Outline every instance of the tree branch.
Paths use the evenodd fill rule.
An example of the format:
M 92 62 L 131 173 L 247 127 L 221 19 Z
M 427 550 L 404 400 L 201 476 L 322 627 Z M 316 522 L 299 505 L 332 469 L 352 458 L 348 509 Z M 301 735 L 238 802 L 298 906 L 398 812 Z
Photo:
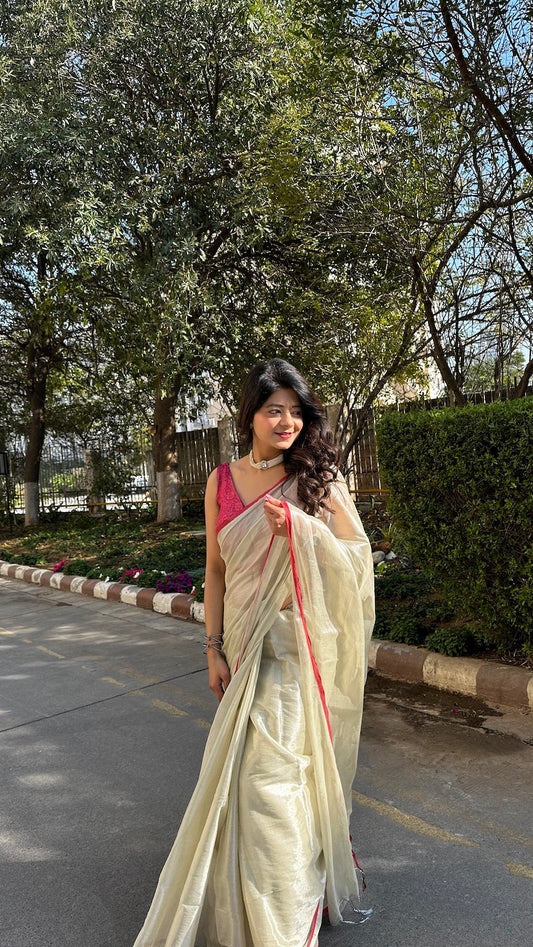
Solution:
M 516 156 L 526 171 L 533 177 L 533 157 L 527 151 L 520 140 L 512 124 L 499 108 L 495 101 L 481 88 L 474 75 L 470 70 L 465 56 L 462 49 L 458 35 L 454 27 L 450 11 L 446 0 L 439 0 L 440 7 L 446 32 L 461 76 L 465 85 L 472 93 L 475 98 L 483 107 L 503 138 L 509 142 Z

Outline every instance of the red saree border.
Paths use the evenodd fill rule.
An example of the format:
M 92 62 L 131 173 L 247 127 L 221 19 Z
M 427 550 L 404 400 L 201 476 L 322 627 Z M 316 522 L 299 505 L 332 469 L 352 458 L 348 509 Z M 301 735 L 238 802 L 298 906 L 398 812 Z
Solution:
M 312 924 L 309 936 L 307 942 L 306 947 L 310 947 L 315 933 L 318 916 L 321 903 L 321 900 L 319 900 L 313 917 Z

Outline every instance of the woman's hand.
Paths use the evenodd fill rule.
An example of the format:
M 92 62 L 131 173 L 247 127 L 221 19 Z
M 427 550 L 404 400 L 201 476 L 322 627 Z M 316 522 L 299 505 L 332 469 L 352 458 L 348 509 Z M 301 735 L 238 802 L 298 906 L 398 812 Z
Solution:
M 220 702 L 229 684 L 231 677 L 229 667 L 223 655 L 210 649 L 208 655 L 209 687 L 217 697 Z
M 273 497 L 268 493 L 264 499 L 264 511 L 268 522 L 274 536 L 282 536 L 286 538 L 288 534 L 285 510 L 280 500 Z

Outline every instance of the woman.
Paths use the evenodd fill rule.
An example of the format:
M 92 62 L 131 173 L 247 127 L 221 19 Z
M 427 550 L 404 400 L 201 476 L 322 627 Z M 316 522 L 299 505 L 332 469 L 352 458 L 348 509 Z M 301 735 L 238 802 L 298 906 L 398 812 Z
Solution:
M 325 904 L 332 924 L 342 920 L 342 909 L 358 891 L 349 835 L 352 783 L 355 774 L 368 646 L 373 620 L 373 573 L 370 547 L 346 487 L 335 466 L 336 453 L 323 408 L 298 371 L 282 359 L 256 365 L 244 385 L 238 421 L 239 434 L 250 450 L 241 460 L 219 466 L 209 477 L 205 498 L 207 545 L 205 603 L 209 683 L 220 702 L 208 739 L 198 783 L 163 871 L 153 903 L 135 947 L 315 947 Z

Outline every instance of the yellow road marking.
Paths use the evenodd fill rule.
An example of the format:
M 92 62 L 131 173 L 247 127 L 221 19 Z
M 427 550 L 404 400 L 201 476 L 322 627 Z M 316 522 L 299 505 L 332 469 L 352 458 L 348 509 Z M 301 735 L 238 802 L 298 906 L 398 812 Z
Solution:
M 119 687 L 123 688 L 127 685 L 119 681 L 118 681 L 111 677 L 103 677 L 102 676 L 101 681 L 112 684 Z
M 511 842 L 516 842 L 523 846 L 533 847 L 533 837 L 524 835 L 507 825 L 496 821 L 475 817 L 470 812 L 468 819 L 471 828 L 479 828 L 484 832 L 488 831 L 500 839 L 504 837 Z M 423 803 L 435 814 L 443 814 L 453 818 L 457 813 L 456 805 L 441 799 L 430 798 L 415 789 L 405 790 L 405 787 L 402 791 L 404 797 L 415 804 Z M 389 789 L 389 778 L 381 777 L 373 773 L 372 778 L 373 786 L 383 789 Z
M 168 683 L 162 686 L 166 687 L 184 703 L 191 706 L 203 709 L 211 710 L 213 706 L 212 695 L 207 691 L 207 699 L 198 694 L 192 693 L 184 688 L 174 683 Z
M 395 807 L 352 790 L 352 796 L 355 802 L 373 810 L 399 824 L 410 831 L 441 841 L 465 845 L 470 847 L 479 848 L 478 843 L 472 842 L 433 825 L 415 816 L 401 811 Z
M 159 700 L 152 700 L 152 706 L 165 712 L 173 716 L 190 716 L 187 712 L 167 702 Z
M 121 673 L 134 678 L 140 681 L 145 685 L 149 685 L 158 684 L 158 679 L 144 674 L 140 672 L 133 668 L 127 667 L 118 667 L 117 670 Z
M 61 654 L 47 648 L 43 646 L 36 646 L 38 650 L 39 650 L 51 656 L 53 656 L 60 659 L 64 659 L 66 657 L 65 656 Z
M 10 636 L 14 636 L 15 633 L 11 631 L 7 630 L 3 628 L 0 628 L 0 635 Z
M 533 868 L 519 863 L 514 863 L 510 862 L 505 864 L 511 874 L 520 877 L 524 877 L 528 878 L 533 879 Z
M 212 724 L 208 721 L 199 718 L 194 721 L 196 725 L 197 726 L 201 729 L 208 730 L 210 730 Z

